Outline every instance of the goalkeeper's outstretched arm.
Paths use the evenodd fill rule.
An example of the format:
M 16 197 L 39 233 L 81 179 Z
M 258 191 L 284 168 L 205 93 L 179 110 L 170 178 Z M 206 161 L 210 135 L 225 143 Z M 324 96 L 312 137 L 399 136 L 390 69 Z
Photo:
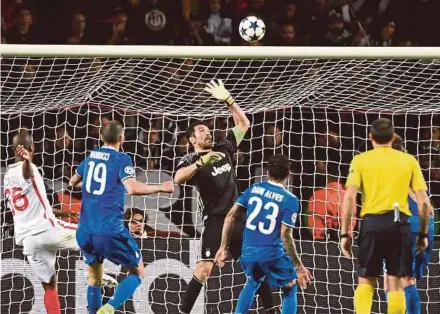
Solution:
M 210 80 L 212 81 L 206 85 L 205 91 L 209 92 L 212 96 L 221 101 L 225 103 L 228 107 L 233 117 L 235 126 L 233 129 L 234 134 L 236 139 L 237 145 L 241 142 L 250 126 L 250 122 L 243 111 L 238 105 L 233 98 L 230 93 L 224 86 L 222 80 Z

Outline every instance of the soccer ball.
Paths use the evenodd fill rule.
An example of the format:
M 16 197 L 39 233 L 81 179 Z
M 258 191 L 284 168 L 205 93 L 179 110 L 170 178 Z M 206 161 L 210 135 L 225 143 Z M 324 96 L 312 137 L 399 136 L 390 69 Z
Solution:
M 239 31 L 240 35 L 244 40 L 248 42 L 261 40 L 264 36 L 265 35 L 266 27 L 263 21 L 260 19 L 254 16 L 248 16 L 242 20 L 239 26 Z

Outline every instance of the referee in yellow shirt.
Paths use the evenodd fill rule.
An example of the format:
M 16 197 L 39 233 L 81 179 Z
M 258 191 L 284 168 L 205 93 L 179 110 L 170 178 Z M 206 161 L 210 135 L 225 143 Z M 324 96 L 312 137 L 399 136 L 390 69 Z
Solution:
M 350 167 L 349 174 L 346 184 L 347 190 L 345 194 L 342 206 L 341 249 L 344 256 L 348 258 L 352 258 L 352 237 L 349 233 L 352 213 L 351 208 L 355 205 L 357 191 L 361 190 L 363 197 L 362 207 L 360 215 L 363 220 L 358 240 L 359 246 L 357 257 L 358 286 L 354 296 L 354 305 L 357 314 L 370 314 L 373 301 L 373 293 L 376 286 L 378 276 L 382 273 L 383 261 L 385 261 L 388 274 L 388 314 L 405 314 L 405 295 L 398 279 L 412 275 L 412 269 L 411 234 L 408 220 L 411 215 L 408 204 L 408 193 L 410 188 L 415 192 L 420 212 L 421 232 L 417 241 L 417 250 L 424 250 L 427 245 L 428 221 L 429 214 L 428 207 L 424 205 L 427 187 L 418 162 L 412 155 L 393 149 L 392 142 L 394 135 L 393 123 L 388 119 L 378 119 L 373 122 L 369 136 L 374 148 L 353 158 Z

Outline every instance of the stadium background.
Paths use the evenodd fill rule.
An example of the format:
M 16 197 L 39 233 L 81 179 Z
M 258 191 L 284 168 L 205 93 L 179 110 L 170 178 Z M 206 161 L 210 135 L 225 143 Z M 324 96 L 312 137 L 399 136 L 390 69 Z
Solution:
M 378 46 L 439 45 L 439 20 L 434 16 L 440 9 L 436 1 L 359 1 L 346 16 L 347 1 L 277 1 L 259 0 L 217 2 L 223 7 L 220 21 L 212 13 L 211 1 L 67 1 L 62 5 L 55 1 L 2 1 L 2 43 L 157 44 L 225 45 L 232 44 L 248 45 L 237 37 L 236 26 L 242 16 L 255 13 L 264 19 L 269 29 L 262 45 L 327 45 L 344 46 L 367 45 Z M 318 226 L 319 213 L 311 212 L 310 203 L 314 192 L 325 188 L 331 182 L 344 183 L 352 155 L 365 147 L 369 123 L 380 115 L 391 117 L 396 124 L 398 133 L 404 137 L 408 150 L 419 158 L 429 185 L 436 211 L 436 243 L 428 280 L 421 280 L 422 296 L 425 311 L 436 314 L 440 307 L 439 226 L 440 182 L 439 115 L 434 112 L 399 112 L 347 109 L 318 107 L 311 106 L 313 99 L 304 99 L 298 104 L 285 103 L 286 109 L 250 114 L 252 126 L 237 155 L 236 166 L 241 190 L 262 177 L 265 162 L 274 153 L 282 152 L 291 156 L 293 174 L 289 187 L 302 200 L 302 218 L 297 230 L 298 245 L 306 264 L 314 270 L 315 284 L 299 297 L 301 309 L 307 313 L 340 313 L 352 308 L 353 264 L 339 257 L 337 245 L 337 217 L 331 212 L 331 221 Z M 99 126 L 109 119 L 117 119 L 125 123 L 127 140 L 123 149 L 134 159 L 138 179 L 148 178 L 151 183 L 171 176 L 178 157 L 186 153 L 186 143 L 183 132 L 190 121 L 187 117 L 161 115 L 146 109 L 139 111 L 115 109 L 90 103 L 82 104 L 71 103 L 67 107 L 42 112 L 1 114 L 1 175 L 12 160 L 11 141 L 14 132 L 21 127 L 29 127 L 37 144 L 36 163 L 43 172 L 55 203 L 67 195 L 80 200 L 80 193 L 66 191 L 66 183 L 75 167 L 89 151 L 99 144 L 98 137 Z M 150 270 L 155 273 L 173 259 L 188 267 L 188 274 L 179 273 L 180 269 L 154 279 L 154 285 L 146 286 L 141 300 L 148 299 L 155 313 L 174 312 L 185 283 L 176 278 L 188 280 L 200 230 L 195 191 L 188 187 L 180 187 L 171 200 L 150 198 L 129 200 L 127 204 L 145 209 L 149 216 L 149 223 L 154 229 L 181 232 L 183 239 L 152 237 L 139 239 L 147 266 L 159 261 L 159 268 Z M 20 249 L 13 245 L 10 212 L 2 201 L 2 263 L 1 310 L 12 313 L 27 312 L 39 288 L 32 284 L 32 274 L 17 275 L 24 264 L 10 259 L 23 260 Z M 229 313 L 245 279 L 238 265 L 228 265 L 224 276 L 211 279 L 206 296 L 207 313 Z M 76 313 L 85 307 L 85 296 L 76 298 L 75 289 L 85 284 L 78 252 L 63 252 L 58 260 L 61 297 L 69 313 Z M 45 82 L 38 68 L 45 65 L 34 60 L 26 62 L 4 60 L 1 65 L 2 87 L 2 99 L 9 99 L 16 90 L 34 89 Z M 186 58 L 179 66 L 161 70 L 179 80 L 185 79 L 185 71 L 193 71 L 198 63 Z M 231 121 L 223 117 L 204 117 L 211 125 L 216 139 L 222 137 Z M 60 67 L 75 70 L 84 65 L 90 67 L 98 65 L 72 59 L 68 65 L 60 63 Z M 383 293 L 374 310 L 385 310 Z M 216 29 L 215 36 L 206 32 L 202 25 Z M 71 204 L 53 204 L 63 209 L 72 209 Z M 169 96 L 167 84 L 162 84 L 163 93 Z M 4 269 L 16 273 L 12 279 Z M 365 28 L 359 29 L 359 21 Z

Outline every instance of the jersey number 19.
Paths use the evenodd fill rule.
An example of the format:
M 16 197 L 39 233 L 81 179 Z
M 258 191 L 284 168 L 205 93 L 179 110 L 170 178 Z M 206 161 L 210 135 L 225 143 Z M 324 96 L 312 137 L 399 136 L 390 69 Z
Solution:
M 99 163 L 97 164 L 93 161 L 89 161 L 88 166 L 89 166 L 88 171 L 86 183 L 86 191 L 95 195 L 102 195 L 104 192 L 106 184 L 107 173 L 107 169 L 105 164 L 103 163 Z M 99 184 L 99 188 L 92 191 L 91 190 L 92 180 Z
M 278 215 L 279 211 L 279 207 L 276 203 L 272 202 L 268 202 L 263 205 L 263 201 L 258 197 L 253 196 L 249 200 L 248 204 L 251 206 L 255 204 L 253 211 L 250 213 L 246 223 L 246 227 L 251 230 L 256 230 L 257 226 L 254 223 L 255 217 L 256 219 L 262 209 L 272 212 L 265 216 L 264 220 L 269 220 L 269 225 L 266 229 L 265 221 L 258 222 L 258 230 L 262 233 L 268 235 L 272 233 L 275 229 Z

